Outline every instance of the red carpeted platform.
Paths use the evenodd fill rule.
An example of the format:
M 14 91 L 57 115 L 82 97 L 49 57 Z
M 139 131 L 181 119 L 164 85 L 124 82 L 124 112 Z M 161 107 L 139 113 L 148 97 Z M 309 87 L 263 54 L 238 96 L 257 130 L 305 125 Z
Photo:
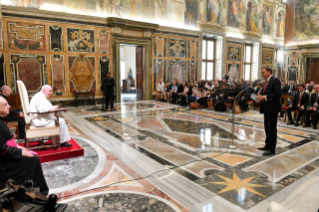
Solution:
M 40 158 L 42 164 L 43 163 L 58 160 L 76 157 L 85 155 L 84 154 L 84 150 L 72 137 L 71 140 L 67 142 L 73 145 L 70 147 L 61 147 L 60 149 L 52 148 L 40 150 L 32 150 L 36 152 L 37 152 Z M 30 142 L 30 146 L 33 146 L 38 145 L 38 142 Z M 24 142 L 23 144 L 19 144 L 17 145 L 24 146 L 25 146 Z M 51 143 L 50 141 L 46 141 L 48 142 L 44 142 L 47 144 Z

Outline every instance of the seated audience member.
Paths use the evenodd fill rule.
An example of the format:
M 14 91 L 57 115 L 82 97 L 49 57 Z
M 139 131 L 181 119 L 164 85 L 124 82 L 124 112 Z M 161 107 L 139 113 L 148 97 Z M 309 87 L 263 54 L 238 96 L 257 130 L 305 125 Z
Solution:
M 19 185 L 24 185 L 26 180 L 33 180 L 34 186 L 36 188 L 40 188 L 40 192 L 47 196 L 49 190 L 43 174 L 42 167 L 38 156 L 27 149 L 23 147 L 18 146 L 15 142 L 13 136 L 10 131 L 6 125 L 4 117 L 6 117 L 10 112 L 10 107 L 7 102 L 4 98 L 0 96 L 0 149 L 1 165 L 2 177 L 5 182 L 11 179 L 15 180 Z
M 239 102 L 240 108 L 241 106 L 241 111 L 243 112 L 248 110 L 248 106 L 247 102 L 252 100 L 251 98 L 251 94 L 255 92 L 254 88 L 249 88 L 245 91 L 244 91 L 243 95 L 240 99 Z
M 189 104 L 196 101 L 197 91 L 197 86 L 196 85 L 192 85 L 192 86 L 191 88 L 192 92 L 191 96 L 188 96 L 188 100 Z
M 289 86 L 288 89 L 288 95 L 294 96 L 297 91 L 296 90 L 295 82 L 293 80 L 289 82 L 291 83 L 287 86 Z
M 310 81 L 310 85 L 314 86 L 315 85 L 314 81 Z
M 306 87 L 302 84 L 301 84 L 298 86 L 299 92 L 296 93 L 293 98 L 292 104 L 291 104 L 287 107 L 288 121 L 287 125 L 294 124 L 296 125 L 294 126 L 298 126 L 298 123 L 300 119 L 306 110 L 309 103 L 309 94 L 306 93 L 304 89 Z M 298 114 L 297 119 L 295 123 L 293 122 L 291 112 L 297 109 L 298 110 Z
M 171 85 L 170 96 L 169 100 L 168 101 L 169 103 L 170 99 L 172 99 L 172 103 L 174 103 L 175 105 L 177 98 L 177 91 L 178 87 L 176 83 L 176 80 L 174 79 Z
M 203 86 L 199 86 L 198 89 L 196 101 L 200 104 L 201 108 L 207 107 L 207 100 L 206 91 L 204 87 Z
M 215 112 L 216 111 L 225 112 L 225 105 L 224 103 L 227 92 L 228 94 L 229 89 L 228 89 L 226 84 L 222 84 L 220 89 L 217 94 L 216 92 L 218 98 L 216 103 L 214 107 Z
M 315 92 L 313 88 L 313 85 L 307 84 L 306 87 L 306 93 L 310 94 L 309 95 L 309 99 L 311 95 Z
M 289 90 L 289 86 L 284 82 L 286 81 L 282 81 L 281 84 L 281 89 L 282 95 L 287 95 Z
M 51 103 L 48 99 L 52 94 L 52 87 L 48 85 L 44 85 L 41 90 L 40 92 L 36 93 L 33 97 L 30 102 L 30 112 L 39 112 L 43 113 L 56 110 L 60 109 L 58 105 L 54 106 Z M 51 126 L 55 126 L 56 117 L 52 114 L 31 114 L 30 117 L 32 126 L 43 127 Z M 60 136 L 60 142 L 62 147 L 69 147 L 73 145 L 66 142 L 71 140 L 71 138 L 65 121 L 63 118 L 59 118 Z
M 239 89 L 236 87 L 238 87 L 237 83 L 233 83 L 232 88 L 233 89 L 230 89 L 226 95 L 224 102 L 225 106 L 229 108 L 231 110 L 232 110 L 234 102 L 235 97 L 239 94 Z
M 158 84 L 157 85 L 157 90 L 156 101 L 160 101 L 162 96 L 162 94 L 164 90 L 164 86 L 165 86 L 163 82 L 162 83 L 162 79 L 160 79 Z
M 209 92 L 209 96 L 207 101 L 208 107 L 208 109 L 212 109 L 213 108 L 213 104 L 217 103 L 216 102 L 217 97 L 216 99 L 217 96 L 218 98 L 219 86 L 216 82 L 214 85 L 214 86 L 213 90 Z
M 23 114 L 17 111 L 12 108 L 10 103 L 7 97 L 9 97 L 11 94 L 11 90 L 9 86 L 2 86 L 1 89 L 1 97 L 2 95 L 4 99 L 5 98 L 8 103 L 10 107 L 10 111 L 6 118 L 5 118 L 7 122 L 18 122 L 19 137 L 20 139 L 24 139 L 25 137 L 25 122 Z
M 163 90 L 161 98 L 163 101 L 167 101 L 167 99 L 169 103 L 170 88 L 170 84 L 168 80 L 164 86 L 164 92 Z
M 317 129 L 317 125 L 319 118 L 319 97 L 318 99 L 319 91 L 319 86 L 318 84 L 314 86 L 314 93 L 310 95 L 310 100 L 308 109 L 306 111 L 306 124 L 302 127 L 310 127 L 310 117 L 312 113 L 314 113 L 316 114 L 315 117 L 313 124 L 313 129 Z
M 184 85 L 184 90 L 181 97 L 181 102 L 179 103 L 183 106 L 187 106 L 188 95 L 189 96 L 191 96 L 192 92 L 191 86 L 191 82 L 189 80 L 185 86 Z

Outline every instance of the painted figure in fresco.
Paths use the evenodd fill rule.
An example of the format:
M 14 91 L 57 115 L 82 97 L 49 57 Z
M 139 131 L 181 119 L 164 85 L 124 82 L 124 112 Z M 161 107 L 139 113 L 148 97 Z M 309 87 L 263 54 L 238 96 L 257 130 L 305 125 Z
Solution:
M 257 17 L 255 15 L 255 9 L 257 8 L 255 8 L 253 3 L 252 2 L 248 2 L 247 8 L 248 6 L 247 14 L 246 31 L 250 31 L 253 36 L 254 34 L 254 33 L 258 32 L 257 27 Z
M 278 22 L 277 33 L 277 37 L 282 37 L 280 38 L 284 37 L 284 31 L 285 23 L 284 18 L 281 12 L 278 12 Z
M 219 12 L 220 8 L 219 5 L 219 1 L 217 0 L 207 0 L 207 22 L 218 23 L 219 16 Z
M 35 8 L 33 7 L 39 8 L 41 5 L 42 7 L 43 1 L 39 0 L 13 0 L 13 5 L 20 7 L 31 7 Z
M 240 22 L 241 21 L 240 16 L 240 4 L 238 0 L 230 0 L 229 4 L 231 5 L 229 12 L 228 21 L 228 26 L 233 26 L 231 27 L 239 28 Z
M 232 48 L 234 47 L 230 48 L 229 47 L 229 51 L 228 60 L 233 61 L 239 61 L 239 49 L 237 48 Z
M 263 33 L 266 34 L 270 35 L 271 28 L 272 24 L 271 9 L 272 8 L 266 7 L 264 5 L 263 10 Z

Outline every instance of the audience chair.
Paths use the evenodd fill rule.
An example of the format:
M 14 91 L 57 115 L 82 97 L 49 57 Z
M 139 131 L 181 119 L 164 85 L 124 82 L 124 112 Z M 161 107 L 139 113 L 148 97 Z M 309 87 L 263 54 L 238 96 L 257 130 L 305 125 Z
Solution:
M 62 109 L 41 113 L 34 111 L 30 111 L 30 105 L 27 91 L 25 86 L 23 82 L 19 80 L 17 82 L 22 108 L 23 113 L 26 125 L 25 146 L 28 149 L 39 149 L 55 147 L 60 150 L 60 141 L 59 143 L 60 138 L 59 119 L 58 112 L 62 112 L 60 111 L 66 112 L 66 109 Z M 39 127 L 31 126 L 30 119 L 30 115 L 33 114 L 50 114 L 52 113 L 56 117 L 55 126 L 43 127 Z M 39 142 L 39 145 L 37 146 L 30 147 L 29 142 L 30 139 L 34 139 L 35 138 L 42 138 Z M 43 137 L 47 137 L 51 140 L 52 144 L 47 145 L 43 143 Z
M 287 112 L 286 112 L 288 105 L 288 100 L 293 97 L 290 95 L 282 95 L 280 99 L 280 103 L 281 102 L 283 101 L 284 103 L 281 107 L 282 112 L 284 112 L 284 122 L 286 122 Z M 280 113 L 279 115 L 279 120 L 280 118 Z

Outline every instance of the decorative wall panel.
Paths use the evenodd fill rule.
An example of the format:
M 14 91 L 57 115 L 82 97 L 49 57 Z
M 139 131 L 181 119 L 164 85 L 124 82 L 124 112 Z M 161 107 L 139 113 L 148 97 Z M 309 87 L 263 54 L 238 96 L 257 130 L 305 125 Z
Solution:
M 0 88 L 4 85 L 6 84 L 6 75 L 4 61 L 4 55 L 2 52 L 0 55 Z
M 296 83 L 298 80 L 298 67 L 296 66 L 290 66 L 289 68 L 288 66 L 288 71 L 287 75 L 288 74 L 287 78 L 288 82 L 290 80 L 294 80 Z
M 95 52 L 94 34 L 94 30 L 90 30 L 71 28 L 67 28 L 67 32 L 68 50 L 70 52 L 91 52 L 91 53 Z
M 299 64 L 300 55 L 299 52 L 290 52 L 288 55 L 288 66 L 289 66 L 293 65 L 298 66 Z
M 95 91 L 96 90 L 95 81 L 95 57 L 85 57 L 81 58 L 79 57 L 69 56 L 68 59 L 69 65 L 70 89 L 70 93 L 81 92 Z
M 175 39 L 169 39 L 169 57 L 178 57 L 185 58 L 186 46 L 186 42 L 185 40 Z
M 242 44 L 228 43 L 226 45 L 226 72 L 229 75 L 230 79 L 237 78 L 241 77 L 242 59 L 243 51 L 243 46 Z
M 11 50 L 20 50 L 41 51 L 45 51 L 46 49 L 46 42 L 45 29 L 44 25 L 35 24 L 19 22 L 8 22 L 8 48 Z
M 154 59 L 154 74 L 155 82 L 157 83 L 153 83 L 153 90 L 156 90 L 157 85 L 161 79 L 163 83 L 164 81 L 165 83 L 166 71 L 166 60 L 164 59 Z
M 63 35 L 63 31 L 62 27 L 58 26 L 51 26 L 49 27 L 50 37 L 50 51 L 59 52 L 63 51 Z
M 3 49 L 3 30 L 2 21 L 0 21 L 0 49 Z
M 52 80 L 51 78 L 52 84 L 52 86 L 54 95 L 58 96 L 62 96 L 66 94 L 65 81 L 64 56 L 62 55 L 52 55 L 51 58 L 51 72 Z
M 178 79 L 182 82 L 186 81 L 186 61 L 184 60 L 170 60 L 168 61 L 169 65 L 168 64 L 169 68 L 168 79 L 171 83 L 174 78 Z
M 109 49 L 110 43 L 110 32 L 108 31 L 100 31 L 99 29 L 99 53 L 105 54 L 109 54 L 110 52 L 110 47 Z
M 268 67 L 272 69 L 273 68 L 274 58 L 274 50 L 272 49 L 262 49 L 262 66 L 264 67 Z
M 197 59 L 198 57 L 198 43 L 200 42 L 193 40 L 189 40 L 188 49 L 189 49 L 188 51 L 189 53 L 188 58 Z
M 100 68 L 100 84 L 102 84 L 103 80 L 107 78 L 106 77 L 107 73 L 111 71 L 110 66 L 110 62 L 111 62 L 109 57 L 101 57 L 99 58 L 100 62 L 99 60 Z
M 185 0 L 186 11 L 185 13 L 184 22 L 186 25 L 195 26 L 196 28 L 198 17 L 198 6 L 199 6 L 197 1 L 191 0 Z
M 188 71 L 189 69 L 188 79 L 191 80 L 193 79 L 197 81 L 198 71 L 198 61 L 188 61 Z
M 165 57 L 166 55 L 166 38 L 164 37 L 154 37 L 154 56 L 161 57 Z

